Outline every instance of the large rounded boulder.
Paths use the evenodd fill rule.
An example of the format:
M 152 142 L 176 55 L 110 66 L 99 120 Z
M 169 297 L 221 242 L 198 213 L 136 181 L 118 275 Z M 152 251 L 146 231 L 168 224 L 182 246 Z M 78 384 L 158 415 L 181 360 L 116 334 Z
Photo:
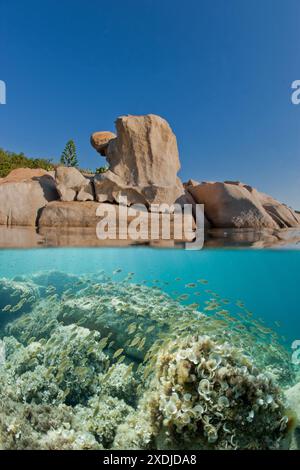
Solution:
M 206 182 L 195 186 L 189 186 L 189 191 L 195 199 L 196 203 L 203 204 L 206 215 L 214 227 L 221 228 L 253 228 L 257 229 L 264 228 L 269 228 L 273 229 L 278 228 L 277 224 L 265 209 L 260 201 L 255 197 L 243 186 L 239 184 L 224 183 L 218 182 Z
M 0 184 L 0 225 L 6 225 L 33 226 L 37 225 L 38 218 L 42 209 L 51 201 L 58 199 L 55 181 L 47 171 L 39 169 L 20 168 L 12 171 L 6 178 L 1 179 Z

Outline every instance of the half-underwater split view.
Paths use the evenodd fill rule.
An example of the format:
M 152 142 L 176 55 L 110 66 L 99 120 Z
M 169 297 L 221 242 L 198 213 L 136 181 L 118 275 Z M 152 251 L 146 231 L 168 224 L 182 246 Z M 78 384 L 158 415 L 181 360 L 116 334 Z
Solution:
M 206 451 L 287 451 L 300 449 L 300 318 L 299 297 L 300 275 L 300 66 L 298 38 L 300 7 L 298 0 L 204 1 L 188 0 L 184 6 L 179 0 L 53 1 L 0 0 L 0 41 L 3 46 L 0 78 L 0 450 L 94 451 L 108 459 L 102 463 L 137 466 L 138 452 L 146 450 L 149 464 L 198 463 Z

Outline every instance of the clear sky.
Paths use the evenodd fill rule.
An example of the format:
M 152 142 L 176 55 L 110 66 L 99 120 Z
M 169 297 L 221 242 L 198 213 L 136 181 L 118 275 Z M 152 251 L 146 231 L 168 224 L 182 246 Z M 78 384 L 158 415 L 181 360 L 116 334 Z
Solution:
M 118 115 L 156 113 L 166 118 L 177 135 L 182 167 L 180 175 L 183 179 L 214 180 L 239 179 L 300 209 L 300 106 L 291 105 L 291 83 L 300 77 L 300 0 L 25 0 L 0 0 L 0 78 L 7 84 L 7 105 L 0 105 L 0 147 L 35 157 L 51 157 L 57 161 L 66 142 L 72 137 L 77 144 L 80 163 L 84 168 L 94 168 L 106 163 L 89 145 L 89 135 L 95 130 L 114 130 L 114 120 Z

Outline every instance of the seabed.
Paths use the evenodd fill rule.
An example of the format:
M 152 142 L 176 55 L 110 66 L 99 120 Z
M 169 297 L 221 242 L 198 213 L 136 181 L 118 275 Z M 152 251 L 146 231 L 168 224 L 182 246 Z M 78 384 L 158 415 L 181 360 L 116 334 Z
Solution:
M 225 297 L 212 286 L 218 280 L 210 274 L 204 278 L 206 268 L 212 265 L 215 252 L 225 271 L 229 261 L 238 252 L 241 273 L 246 251 L 204 251 L 195 263 L 195 255 L 181 250 L 156 250 L 138 247 L 125 249 L 89 249 L 1 250 L 0 255 L 1 262 L 0 299 L 0 445 L 2 449 L 179 449 L 183 450 L 228 449 L 288 449 L 296 423 L 295 412 L 288 407 L 285 391 L 299 381 L 299 368 L 292 363 L 289 343 L 274 323 L 277 316 L 259 319 L 243 300 Z M 262 258 L 269 266 L 281 255 L 283 263 L 292 262 L 299 252 L 284 251 L 280 253 L 250 250 L 248 262 Z M 67 272 L 71 261 L 78 266 L 79 273 Z M 151 278 L 151 268 L 160 265 L 160 270 Z M 133 265 L 135 256 L 137 271 L 129 271 L 128 267 Z M 52 265 L 65 265 L 63 270 L 53 270 Z M 90 266 L 89 274 L 81 274 L 85 266 Z

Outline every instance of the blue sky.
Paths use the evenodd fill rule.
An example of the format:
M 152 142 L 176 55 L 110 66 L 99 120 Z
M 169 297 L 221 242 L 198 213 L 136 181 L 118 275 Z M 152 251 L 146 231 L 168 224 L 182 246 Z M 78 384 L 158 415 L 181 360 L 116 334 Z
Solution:
M 181 179 L 216 180 L 239 179 L 300 209 L 300 106 L 291 105 L 291 83 L 300 77 L 300 2 L 296 0 L 84 0 L 0 0 L 0 78 L 7 84 L 7 105 L 0 105 L 0 146 L 13 151 L 22 151 L 30 156 L 51 157 L 57 161 L 66 142 L 71 138 L 76 141 L 81 167 L 94 168 L 105 163 L 89 144 L 89 135 L 95 130 L 114 130 L 114 120 L 118 115 L 156 113 L 166 118 L 177 135 L 182 166 Z

